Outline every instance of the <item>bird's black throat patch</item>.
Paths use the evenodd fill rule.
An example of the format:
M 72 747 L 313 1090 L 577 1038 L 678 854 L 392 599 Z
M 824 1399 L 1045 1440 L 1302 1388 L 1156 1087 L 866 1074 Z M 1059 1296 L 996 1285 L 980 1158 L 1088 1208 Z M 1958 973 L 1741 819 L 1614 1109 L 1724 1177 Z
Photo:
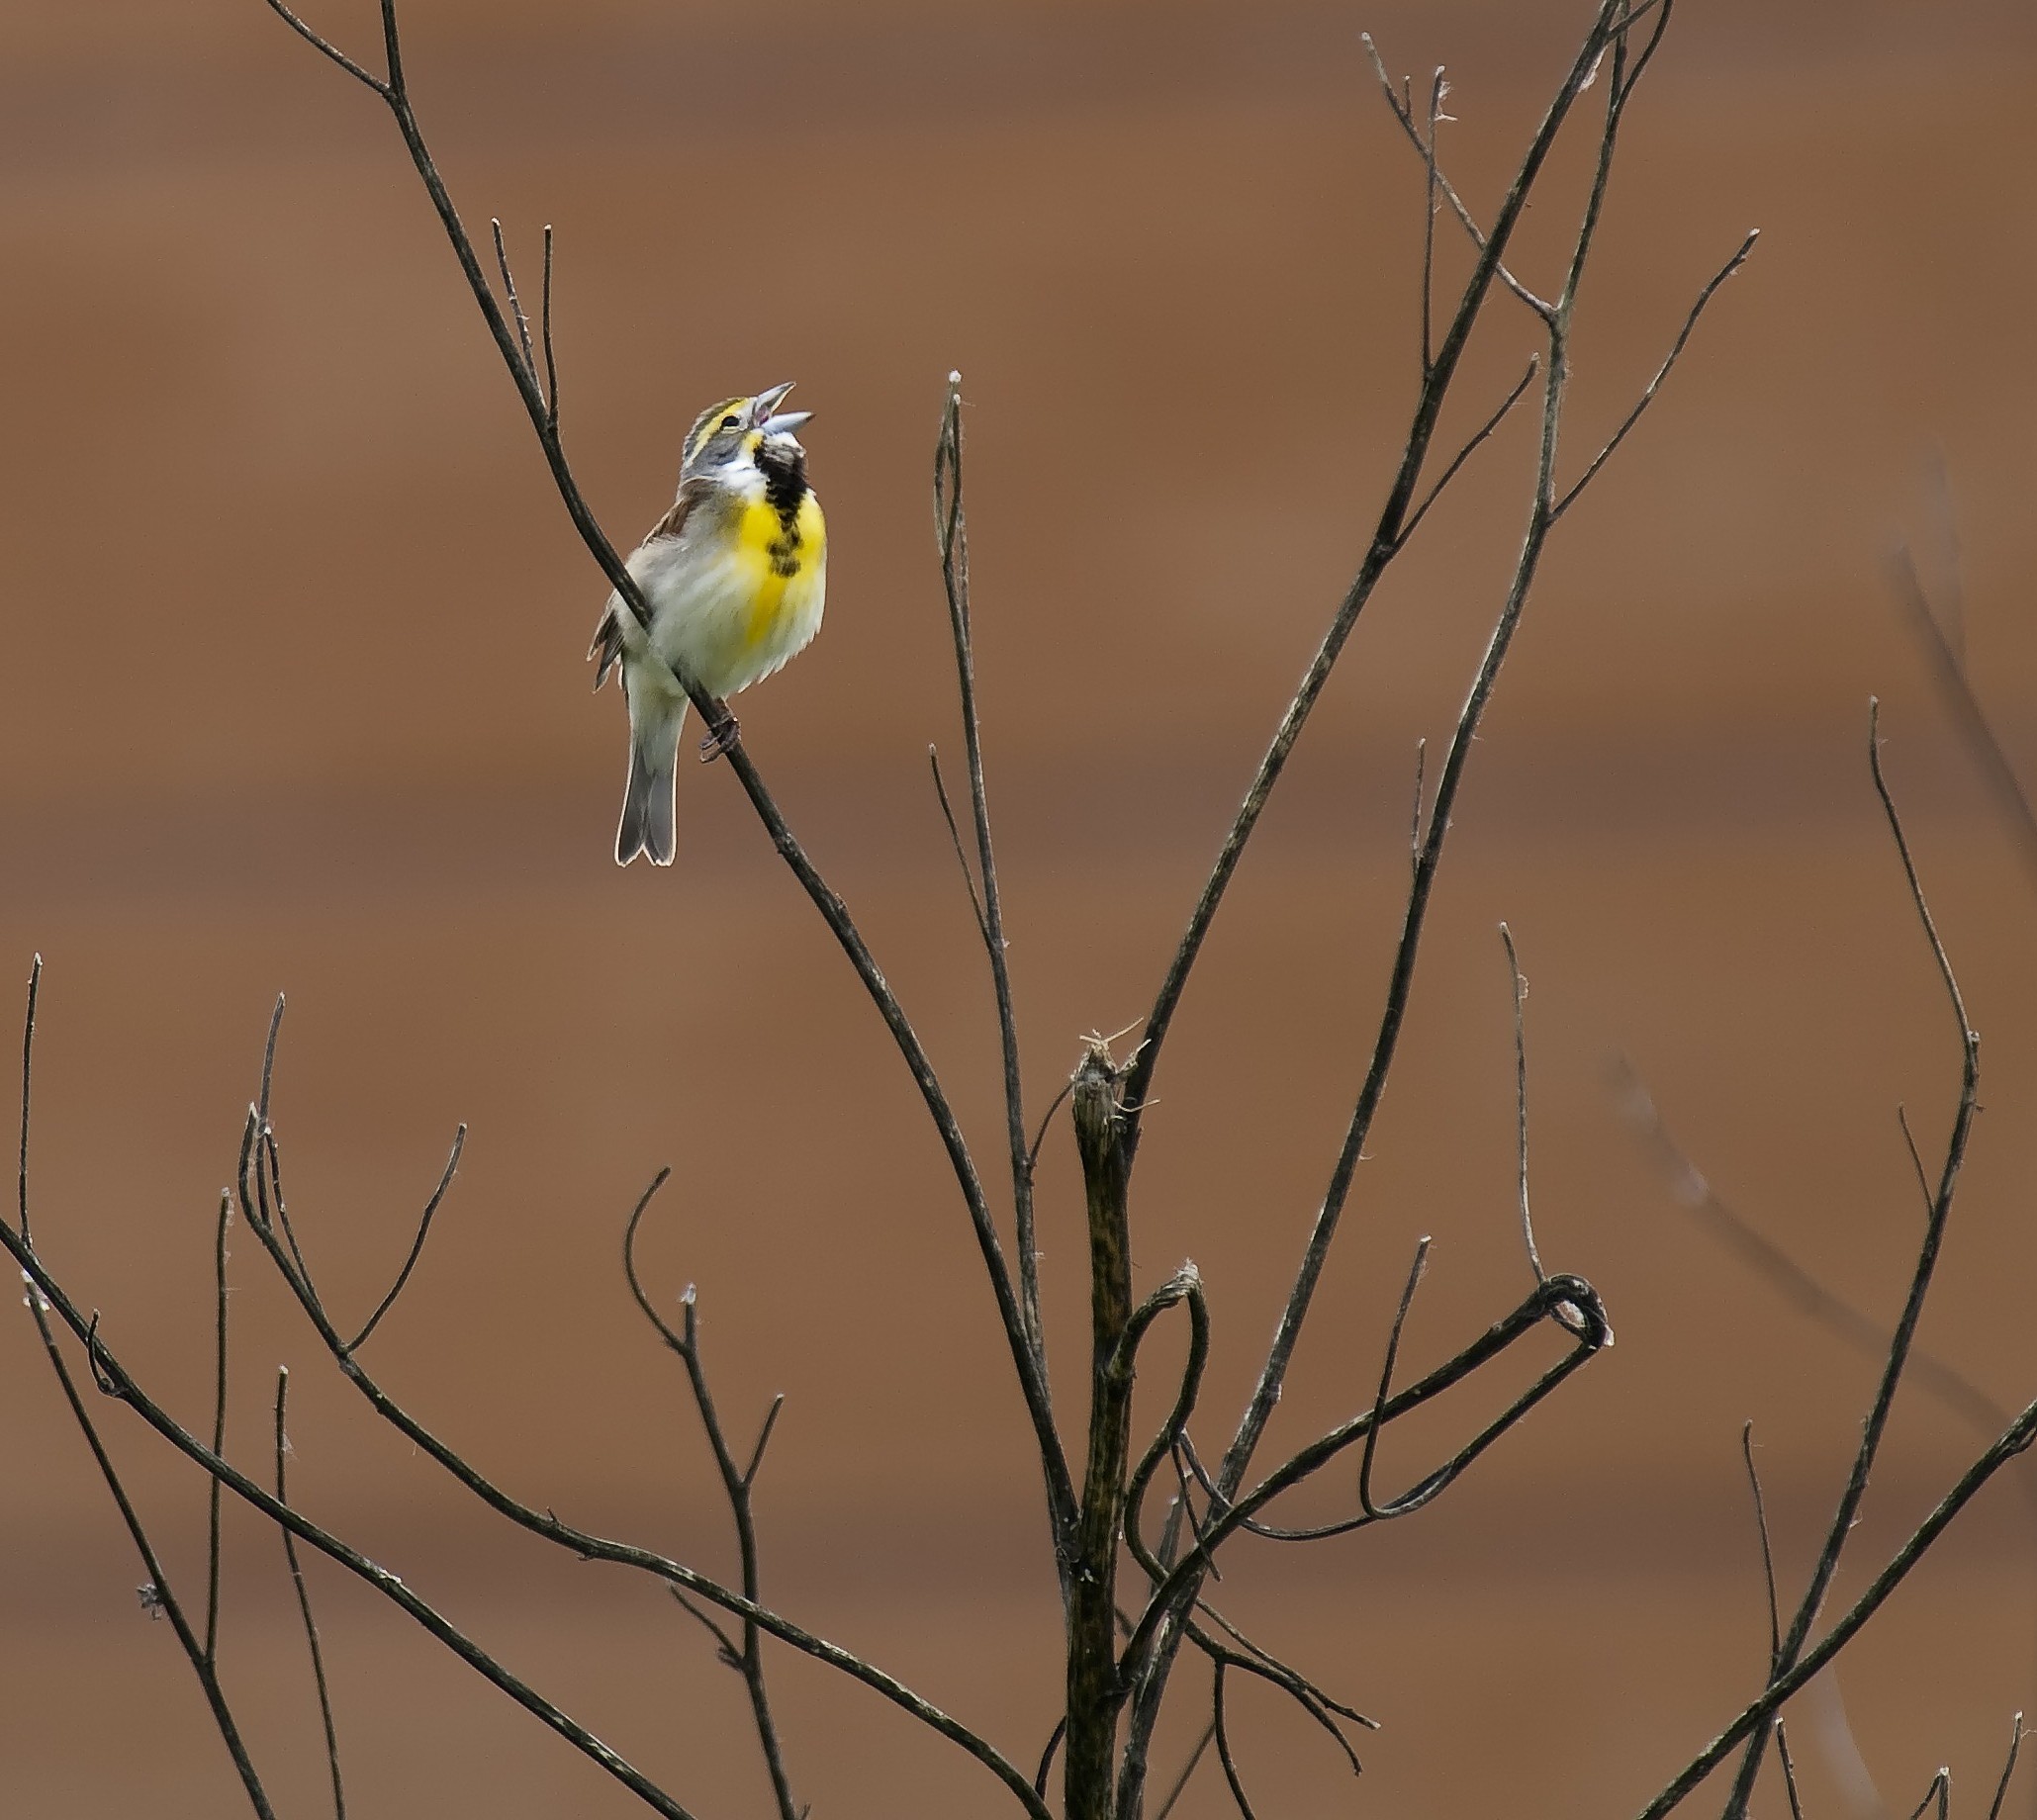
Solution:
M 790 531 L 800 506 L 808 493 L 803 452 L 796 447 L 776 446 L 767 440 L 756 452 L 755 461 L 766 482 L 766 500 L 776 512 L 787 531 Z

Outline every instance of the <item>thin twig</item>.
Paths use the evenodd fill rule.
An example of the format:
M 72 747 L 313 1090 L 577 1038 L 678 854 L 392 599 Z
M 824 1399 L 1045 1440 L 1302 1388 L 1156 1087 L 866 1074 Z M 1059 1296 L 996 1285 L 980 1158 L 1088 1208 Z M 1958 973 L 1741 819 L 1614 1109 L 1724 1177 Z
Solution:
M 1933 1194 L 1927 1171 L 1906 1115 L 1906 1109 L 1898 1103 L 1898 1121 L 1927 1216 L 1933 1200 Z
M 2015 1769 L 2023 1736 L 2023 1713 L 2019 1711 L 2013 1716 L 2011 1740 L 2007 1756 L 1989 1814 L 1989 1820 L 1999 1820 L 2009 1784 Z
M 1244 1789 L 1230 1746 L 1226 1722 L 1225 1680 L 1228 1664 L 1219 1660 L 1214 1667 L 1213 1710 L 1212 1729 L 1226 1779 L 1242 1820 L 1255 1820 L 1255 1816 Z
M 1249 1655 L 1292 1680 L 1316 1701 L 1328 1709 L 1369 1730 L 1381 1730 L 1379 1722 L 1353 1707 L 1335 1698 L 1314 1683 L 1248 1636 L 1234 1623 L 1207 1601 L 1199 1598 L 1196 1602 L 1196 1609 L 1218 1626 Z
M 1055 1757 L 1065 1736 L 1066 1726 L 1065 1713 L 1057 1720 L 1042 1754 L 1034 1784 L 1035 1793 L 1044 1799 Z
M 678 1587 L 669 1587 L 668 1591 L 675 1601 L 700 1624 L 716 1642 L 718 1661 L 739 1675 L 743 1672 L 743 1654 L 740 1647 L 714 1617 Z
M 220 1198 L 215 1244 L 216 1306 L 215 1397 L 212 1450 L 224 1457 L 229 1384 L 229 1304 L 227 1235 L 231 1214 L 231 1196 L 223 1190 Z M 208 1561 L 205 1653 L 208 1665 L 216 1664 L 220 1601 L 222 1525 L 220 1483 L 209 1481 Z
M 1491 437 L 1527 391 L 1540 369 L 1540 355 L 1531 355 L 1523 375 L 1497 408 L 1462 446 L 1409 516 L 1398 536 L 1403 545 L 1411 538 L 1430 509 L 1477 449 Z
M 1554 1274 L 1515 1310 L 1451 1359 L 1386 1401 L 1376 1419 L 1386 1424 L 1431 1402 L 1498 1356 L 1546 1320 L 1556 1320 L 1575 1340 L 1571 1350 L 1444 1465 L 1424 1479 L 1408 1496 L 1434 1497 L 1611 1339 L 1597 1293 L 1580 1278 Z M 1128 1664 L 1139 1663 L 1173 1604 L 1193 1601 L 1193 1592 L 1212 1555 L 1235 1531 L 1249 1526 L 1258 1510 L 1364 1439 L 1375 1422 L 1372 1409 L 1318 1437 L 1259 1482 L 1251 1492 L 1234 1501 L 1203 1471 L 1184 1436 L 1184 1452 L 1214 1502 L 1202 1536 L 1155 1591 L 1123 1655 Z M 1374 1520 L 1362 1514 L 1351 1521 L 1307 1531 L 1254 1530 L 1280 1539 L 1315 1540 L 1362 1526 Z M 1567 1301 L 1587 1319 L 1588 1332 L 1580 1335 L 1558 1317 L 1555 1310 Z
M 963 408 L 960 373 L 951 371 L 935 453 L 933 499 L 942 575 L 952 637 L 981 894 L 977 904 L 978 926 L 989 963 L 997 1016 L 1014 1208 L 1014 1239 L 1019 1285 L 1019 1312 L 1042 1385 L 1049 1382 L 1041 1309 L 1032 1172 L 1026 1136 L 1020 1051 L 997 867 L 988 806 L 973 655 L 972 607 L 965 497 Z M 943 811 L 955 831 L 944 788 Z M 1057 1529 L 1056 1542 L 1065 1542 L 1065 1532 Z M 1059 1515 L 1050 1502 L 1050 1521 Z
M 1432 1240 L 1427 1234 L 1420 1239 L 1391 1327 L 1369 1424 L 1365 1434 L 1358 1477 L 1358 1502 L 1366 1516 L 1376 1521 L 1401 1513 L 1391 1509 L 1383 1511 L 1376 1507 L 1371 1497 L 1371 1480 L 1378 1438 L 1384 1425 L 1383 1416 L 1405 1322 L 1424 1272 Z
M 987 943 L 990 937 L 981 899 L 977 889 L 973 873 L 964 849 L 940 764 L 937 747 L 930 743 L 928 750 L 931 774 L 946 828 L 949 834 L 952 848 L 965 880 L 974 920 L 980 937 Z
M 1777 1678 L 1638 1814 L 1637 1820 L 1659 1820 L 1682 1803 L 1728 1756 L 1837 1658 L 1928 1552 L 1963 1509 L 1999 1471 L 2037 1442 L 2037 1404 L 2032 1404 L 1977 1458 L 1874 1579 L 1855 1603 L 1787 1673 Z
M 1940 1767 L 1922 1800 L 1907 1820 L 1921 1820 L 1926 1811 L 1935 1803 L 1938 1809 L 1938 1820 L 1948 1820 L 1950 1777 L 1949 1768 Z
M 1433 73 L 1429 94 L 1427 134 L 1423 136 L 1428 182 L 1425 200 L 1424 241 L 1421 290 L 1421 336 L 1422 376 L 1426 383 L 1433 366 L 1433 293 L 1435 229 L 1436 207 L 1436 137 L 1442 100 L 1447 90 L 1443 68 L 1439 66 Z
M 1229 1650 L 1190 1621 L 1184 1624 L 1184 1634 L 1215 1666 L 1236 1670 L 1261 1680 L 1285 1693 L 1336 1742 L 1354 1775 L 1362 1774 L 1362 1762 L 1332 1716 L 1313 1695 L 1306 1683 L 1273 1660 Z
M 339 1752 L 321 1640 L 306 1582 L 296 1548 L 296 1538 L 286 1526 L 279 1531 L 304 1625 L 322 1718 L 334 1810 L 334 1820 L 345 1820 L 345 1803 Z M 276 1498 L 279 1503 L 288 1503 L 286 1466 L 289 1447 L 286 1424 L 288 1369 L 278 1367 L 274 1432 Z
M 559 415 L 559 396 L 553 332 L 553 294 L 554 232 L 552 225 L 548 223 L 543 227 L 543 243 L 541 289 L 540 335 L 545 368 L 545 427 L 556 435 Z
M 1788 1746 L 1786 1731 L 1782 1719 L 1778 1716 L 1774 1722 L 1779 1757 L 1792 1820 L 1806 1820 L 1797 1781 L 1794 1762 Z
M 1488 251 L 1489 237 L 1480 228 L 1452 184 L 1436 165 L 1433 135 L 1425 136 L 1418 124 L 1407 85 L 1398 95 L 1369 32 L 1359 35 L 1379 85 L 1409 140 L 1422 155 L 1428 172 L 1433 214 L 1435 193 L 1441 193 L 1480 255 Z M 1526 287 L 1502 261 L 1495 269 L 1502 284 L 1546 322 L 1552 318 L 1552 307 Z
M 467 1127 L 463 1122 L 458 1126 L 444 1169 L 424 1208 L 410 1251 L 393 1285 L 356 1335 L 345 1346 L 350 1355 L 363 1345 L 398 1300 L 421 1255 L 433 1219 L 451 1184 L 463 1152 Z
M 324 55 L 386 101 L 392 97 L 388 83 L 374 75 L 340 51 L 308 25 L 281 0 L 265 0 L 271 9 L 295 32 Z
M 1872 779 L 1899 859 L 1911 900 L 1957 1024 L 1961 1061 L 1959 1097 L 1944 1162 L 1902 1313 L 1889 1345 L 1887 1360 L 1848 1480 L 1809 1582 L 1785 1636 L 1775 1667 L 1787 1672 L 1801 1656 L 1836 1572 L 1847 1540 L 1855 1524 L 1938 1261 L 1978 1099 L 1978 1046 L 1951 963 L 1937 932 L 1882 765 L 1878 701 L 1871 698 L 1868 747 Z M 1766 1730 L 1752 1731 L 1725 1812 L 1725 1820 L 1744 1820 L 1766 1742 Z
M 46 1299 L 38 1270 L 24 1267 L 30 1281 L 27 1305 L 67 1403 L 149 1578 L 141 1591 L 148 1608 L 167 1616 L 181 1648 L 196 1674 L 209 1708 L 258 1820 L 274 1820 L 274 1814 L 222 1689 L 209 1647 L 197 1637 L 162 1568 L 144 1527 L 117 1472 L 62 1358 L 46 1316 L 53 1299 Z M 12 1247 L 15 1236 L 0 1222 L 0 1242 Z M 66 1324 L 75 1325 L 66 1314 Z
M 500 219 L 491 218 L 491 228 L 498 268 L 515 326 L 518 344 L 526 372 L 534 373 L 534 355 L 528 321 L 518 297 L 507 250 Z
M 1537 1284 L 1546 1278 L 1535 1241 L 1530 1210 L 1529 1187 L 1528 1079 L 1525 1046 L 1525 1004 L 1528 984 L 1520 966 L 1515 943 L 1508 925 L 1503 921 L 1499 927 L 1508 961 L 1512 995 L 1517 1100 L 1517 1148 L 1519 1211 L 1523 1237 L 1528 1261 Z
M 662 1169 L 635 1206 L 625 1228 L 623 1248 L 625 1275 L 633 1297 L 651 1326 L 683 1363 L 702 1426 L 719 1473 L 737 1536 L 744 1597 L 753 1602 L 761 1597 L 760 1558 L 755 1528 L 752 1493 L 756 1474 L 784 1398 L 776 1399 L 746 1467 L 739 1467 L 729 1447 L 704 1371 L 698 1341 L 697 1299 L 691 1285 L 682 1298 L 683 1327 L 677 1332 L 657 1312 L 640 1280 L 634 1250 L 643 1215 L 671 1172 Z M 769 1695 L 757 1620 L 745 1614 L 741 1649 L 733 1654 L 733 1664 L 742 1675 L 751 1703 L 754 1726 L 772 1782 L 781 1820 L 800 1820 L 784 1760 L 783 1749 Z
M 29 1159 L 34 1045 L 38 1002 L 43 965 L 42 956 L 38 953 L 33 958 L 28 984 L 22 1052 L 22 1072 L 18 1187 L 19 1228 L 24 1245 L 33 1248 L 30 1218 Z
M 1074 1080 L 1072 1074 L 1052 1100 L 1042 1118 L 1041 1125 L 1027 1152 L 1027 1167 L 1029 1175 L 1037 1173 L 1039 1154 L 1048 1135 L 1054 1116 L 1073 1090 Z
M 1770 1535 L 1762 1488 L 1753 1455 L 1752 1433 L 1753 1423 L 1750 1418 L 1743 1425 L 1741 1448 L 1756 1518 L 1762 1561 L 1770 1634 L 1770 1664 L 1772 1672 L 1780 1661 L 1782 1641 L 1777 1589 Z
M 1624 419 L 1573 485 L 1555 501 L 1554 512 L 1558 516 L 1567 511 L 1633 428 L 1653 401 L 1694 332 L 1699 319 L 1715 293 L 1749 258 L 1761 231 L 1751 229 L 1735 252 L 1705 286 L 1691 308 L 1667 356 Z
M 1410 823 L 1410 860 L 1412 868 L 1419 868 L 1422 843 L 1427 738 L 1418 739 Z

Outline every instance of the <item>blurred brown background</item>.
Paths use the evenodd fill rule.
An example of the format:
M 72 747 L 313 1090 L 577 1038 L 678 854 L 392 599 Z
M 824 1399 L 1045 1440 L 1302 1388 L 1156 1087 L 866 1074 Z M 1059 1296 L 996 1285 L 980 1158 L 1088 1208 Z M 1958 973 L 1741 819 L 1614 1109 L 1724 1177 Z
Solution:
M 207 1401 L 208 1246 L 272 1000 L 288 992 L 276 1109 L 299 1219 L 331 1299 L 364 1310 L 380 1292 L 458 1120 L 472 1132 L 460 1180 L 410 1297 L 373 1344 L 386 1379 L 486 1468 L 561 1514 L 721 1567 L 732 1551 L 671 1362 L 625 1303 L 616 1240 L 629 1204 L 660 1163 L 678 1172 L 646 1243 L 661 1294 L 699 1283 L 712 1369 L 732 1424 L 788 1395 L 764 1484 L 767 1592 L 1031 1761 L 1060 1677 L 1051 1574 L 1023 1426 L 973 1249 L 908 1080 L 838 954 L 725 776 L 682 778 L 682 864 L 619 873 L 607 857 L 624 754 L 613 694 L 590 699 L 581 658 L 600 593 L 385 116 L 251 0 L 15 1 L 0 15 L 0 958 L 46 957 L 34 1165 L 37 1234 L 107 1332 L 201 1421 Z M 1365 1397 L 1416 1236 L 1435 1235 L 1406 1358 L 1426 1365 L 1519 1297 L 1506 977 L 1493 925 L 1510 920 L 1533 984 L 1529 1030 L 1541 1244 L 1603 1289 L 1620 1342 L 1432 1514 L 1305 1557 L 1241 1551 L 1229 1584 L 1240 1615 L 1384 1723 L 1356 1789 L 1289 1711 L 1245 1695 L 1247 1768 L 1270 1812 L 1523 1817 L 1632 1812 L 1758 1685 L 1765 1653 L 1757 1555 L 1736 1455 L 1752 1417 L 1788 1585 L 1802 1584 L 1872 1375 L 1679 1213 L 1608 1084 L 1609 1061 L 1632 1056 L 1720 1192 L 1847 1295 L 1896 1309 L 1919 1224 L 1895 1107 L 1933 1144 L 1955 1086 L 1955 1052 L 1868 782 L 1865 698 L 1884 695 L 1890 768 L 1986 1046 L 1987 1106 L 1925 1342 L 2019 1406 L 2036 1391 L 2037 892 L 1924 682 L 1881 565 L 1905 533 L 1935 582 L 1948 564 L 1934 470 L 1950 476 L 1975 672 L 2013 752 L 2031 765 L 2035 30 L 2025 7 L 1687 5 L 1636 109 L 1580 325 L 1573 462 L 1617 421 L 1690 298 L 1750 225 L 1766 230 L 1641 432 L 1559 535 L 1476 754 L 1399 1067 L 1276 1434 L 1291 1441 Z M 793 376 L 834 530 L 826 634 L 783 679 L 743 702 L 752 749 L 846 894 L 995 1165 L 994 1070 L 986 982 L 924 771 L 926 745 L 958 746 L 925 483 L 944 374 L 967 375 L 980 650 L 994 802 L 1036 1109 L 1088 1031 L 1130 1025 L 1147 1003 L 1229 811 L 1368 532 L 1413 388 L 1419 171 L 1369 85 L 1357 32 L 1457 85 L 1445 151 L 1482 207 L 1588 9 L 1495 1 L 412 0 L 412 72 L 427 130 L 470 222 L 497 212 L 533 278 L 538 228 L 556 223 L 566 430 L 585 486 L 625 544 L 669 499 L 679 435 L 711 398 Z M 1483 640 L 1522 514 L 1526 422 L 1471 474 L 1369 610 L 1210 945 L 1159 1082 L 1139 1185 L 1140 1270 L 1151 1283 L 1187 1255 L 1210 1282 L 1219 1338 L 1204 1430 L 1240 1403 L 1323 1183 L 1370 1038 L 1403 884 L 1406 796 L 1418 737 L 1438 739 Z M 294 1365 L 303 1502 L 498 1648 L 703 1815 L 762 1814 L 768 1802 L 733 1680 L 681 1611 L 645 1587 L 506 1535 L 378 1428 L 238 1252 L 234 1446 L 262 1459 L 268 1371 Z M 0 1322 L 0 1808 L 33 1817 L 234 1812 L 241 1796 L 23 1320 Z M 2037 1693 L 2037 1534 L 2017 1486 L 1991 1491 L 1845 1663 L 1845 1709 L 1892 1807 L 1949 1762 L 1970 1801 Z M 640 1811 L 578 1758 L 343 1578 L 314 1566 L 356 1811 L 395 1816 Z M 988 1780 L 876 1700 L 781 1659 L 791 1767 L 818 1817 L 1006 1812 Z M 318 1812 L 323 1772 L 273 1533 L 231 1516 L 226 1656 L 263 1766 L 288 1812 Z M 1906 1396 L 1840 1595 L 1852 1592 L 1976 1445 L 1935 1406 Z M 203 1492 L 112 1407 L 105 1416 L 187 1590 L 201 1565 Z M 1064 1138 L 1050 1142 L 1043 1205 L 1064 1405 L 1078 1406 L 1080 1246 Z M 1476 356 L 1458 422 L 1483 412 L 1529 344 L 1503 309 Z M 1391 1475 L 1469 1430 L 1497 1384 L 1383 1452 Z M 1870 1812 L 1803 1718 L 1806 1775 L 1827 1814 Z M 1524 263 L 1537 274 L 1574 189 L 1574 156 L 1537 211 Z M 371 9 L 318 10 L 365 55 Z M 1223 1809 L 1212 1765 L 1181 1813 Z

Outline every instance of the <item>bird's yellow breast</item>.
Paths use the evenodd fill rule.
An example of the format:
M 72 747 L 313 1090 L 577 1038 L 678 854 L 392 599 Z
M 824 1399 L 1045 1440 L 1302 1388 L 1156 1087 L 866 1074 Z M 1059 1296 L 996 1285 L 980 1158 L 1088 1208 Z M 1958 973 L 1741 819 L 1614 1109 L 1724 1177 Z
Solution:
M 810 577 L 824 555 L 826 536 L 824 515 L 815 497 L 808 492 L 787 523 L 766 500 L 746 503 L 735 527 L 735 542 L 741 560 L 755 580 L 745 632 L 749 646 L 753 649 L 770 641 L 786 609 L 788 593 L 796 597 L 806 591 L 796 585 Z

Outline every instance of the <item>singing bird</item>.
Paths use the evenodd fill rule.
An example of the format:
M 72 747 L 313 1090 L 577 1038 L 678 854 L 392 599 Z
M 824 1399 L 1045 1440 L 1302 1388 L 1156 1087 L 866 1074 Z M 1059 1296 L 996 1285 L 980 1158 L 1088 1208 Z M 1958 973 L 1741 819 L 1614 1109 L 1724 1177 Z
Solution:
M 825 592 L 826 533 L 822 510 L 806 480 L 805 453 L 795 433 L 812 413 L 778 410 L 791 389 L 789 381 L 754 397 L 730 399 L 701 413 L 688 435 L 676 500 L 625 563 L 651 610 L 648 632 L 619 596 L 609 594 L 589 655 L 598 662 L 597 690 L 619 662 L 630 726 L 629 770 L 614 853 L 619 865 L 644 853 L 654 864 L 670 864 L 674 857 L 676 756 L 689 701 L 674 673 L 723 700 L 778 671 L 811 641 L 821 625 Z M 703 759 L 727 749 L 711 737 L 701 742 Z

